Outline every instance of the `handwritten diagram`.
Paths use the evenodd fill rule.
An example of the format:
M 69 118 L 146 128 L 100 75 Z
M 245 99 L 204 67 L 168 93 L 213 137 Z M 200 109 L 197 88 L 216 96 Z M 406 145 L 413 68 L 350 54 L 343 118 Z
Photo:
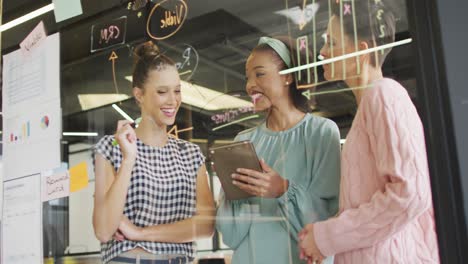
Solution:
M 122 17 L 103 23 L 93 25 L 91 29 L 91 52 L 94 52 L 112 47 L 123 44 L 125 43 L 127 22 L 127 16 L 122 16 Z
M 301 7 L 297 6 L 288 8 L 288 0 L 285 1 L 287 11 L 281 11 L 276 13 L 288 14 L 291 21 L 295 24 L 299 25 L 299 32 L 295 31 L 290 31 L 291 38 L 295 40 L 296 57 L 294 66 L 298 89 L 312 89 L 325 82 L 319 81 L 320 77 L 318 74 L 317 67 L 325 64 L 320 62 L 325 59 L 319 55 L 320 46 L 318 46 L 323 40 L 324 42 L 331 41 L 328 45 L 333 46 L 333 35 L 334 29 L 329 29 L 330 37 L 325 33 L 317 37 L 316 20 L 315 16 L 321 7 L 316 0 L 304 0 Z M 337 0 L 336 3 L 339 3 L 340 15 L 341 38 L 344 38 L 344 18 L 350 17 L 354 28 L 356 29 L 356 14 L 354 8 L 354 0 Z M 335 78 L 335 64 L 339 63 L 342 64 L 342 79 L 351 78 L 347 75 L 345 59 L 335 61 L 330 62 L 331 68 L 331 77 Z M 352 38 L 354 42 L 354 49 L 359 52 L 357 30 L 355 30 Z M 314 91 L 306 90 L 301 94 L 309 100 L 313 99 Z M 328 15 L 330 19 L 333 16 L 331 7 L 335 0 L 328 0 Z M 357 55 L 352 59 L 356 59 L 356 77 L 360 74 L 359 56 Z M 379 35 L 384 36 L 385 25 L 381 25 Z M 336 50 L 332 48 L 330 52 L 331 59 L 335 57 Z M 379 11 L 377 15 L 377 19 L 382 19 L 383 11 Z M 343 45 L 341 52 L 343 54 L 347 54 Z M 378 4 L 382 0 L 370 0 Z M 308 30 L 305 30 L 306 25 Z
M 286 9 L 275 12 L 277 14 L 284 16 L 289 19 L 295 24 L 299 27 L 299 30 L 303 30 L 306 25 L 314 18 L 320 6 L 318 3 L 309 3 L 311 4 L 307 4 L 313 0 L 303 0 L 303 3 L 301 7 L 297 6 L 292 8 L 286 8 Z
M 174 137 L 178 139 L 179 137 L 179 133 L 186 132 L 190 131 L 194 129 L 194 127 L 192 127 L 181 129 L 179 130 L 177 125 L 175 125 L 166 133 L 169 135 Z
M 116 77 L 115 66 L 115 60 L 119 58 L 118 57 L 114 50 L 112 52 L 108 60 L 111 61 L 112 61 L 112 70 L 114 86 L 116 91 L 116 94 L 119 94 L 119 91 Z
M 148 2 L 148 0 L 134 0 L 129 2 L 128 1 L 127 8 L 129 10 L 137 11 L 145 7 Z
M 230 133 L 235 132 L 232 128 L 233 125 L 260 118 L 264 113 L 256 113 L 250 96 L 247 95 L 245 91 L 234 91 L 229 93 L 223 94 L 213 98 L 207 102 L 207 105 L 223 105 L 224 107 L 214 109 L 208 108 L 201 110 L 210 116 L 209 120 L 203 122 L 203 125 L 209 133 Z
M 378 9 L 377 13 L 376 17 L 379 23 L 379 30 L 380 30 L 378 38 L 382 39 L 386 37 L 386 26 L 382 23 L 383 21 L 383 17 L 382 17 L 385 12 L 384 11 L 382 8 L 382 4 L 381 0 L 374 0 L 374 4 L 378 6 L 379 7 L 379 11 Z M 376 56 L 377 64 L 378 65 L 379 65 L 378 56 Z M 382 54 L 384 54 L 384 50 L 382 48 L 381 53 Z
M 199 61 L 199 57 L 198 53 L 194 47 L 190 45 L 186 44 L 179 44 L 175 46 L 175 50 L 182 51 L 172 55 L 171 53 L 171 58 L 173 58 L 176 63 L 176 67 L 179 72 L 180 78 L 187 81 L 191 79 L 191 78 L 195 73 L 197 69 Z
M 211 116 L 211 120 L 217 125 L 231 122 L 237 118 L 241 115 L 245 113 L 253 113 L 254 111 L 254 107 L 252 106 L 250 107 L 242 107 L 237 109 L 233 109 L 227 110 L 221 113 L 215 114 Z
M 147 34 L 152 38 L 156 40 L 161 40 L 166 39 L 172 36 L 178 32 L 181 28 L 185 21 L 187 17 L 188 11 L 188 7 L 184 0 L 164 0 L 153 6 L 148 17 L 147 24 Z

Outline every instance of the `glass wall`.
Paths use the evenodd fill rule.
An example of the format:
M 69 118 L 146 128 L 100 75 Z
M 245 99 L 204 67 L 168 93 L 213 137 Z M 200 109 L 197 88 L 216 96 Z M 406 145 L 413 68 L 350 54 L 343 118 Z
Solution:
M 239 132 L 262 125 L 267 113 L 255 111 L 252 101 L 246 90 L 246 60 L 262 36 L 292 39 L 293 48 L 309 55 L 306 61 L 294 56 L 292 68 L 305 65 L 310 66 L 292 72 L 298 78 L 300 74 L 308 77 L 298 80 L 298 88 L 309 103 L 308 112 L 315 116 L 331 119 L 338 127 L 343 145 L 358 110 L 353 90 L 367 87 L 349 87 L 344 81 L 328 81 L 324 76 L 324 67 L 320 62 L 337 56 L 331 54 L 330 58 L 319 57 L 321 48 L 336 39 L 327 29 L 331 17 L 333 0 L 248 0 L 226 1 L 215 0 L 193 1 L 176 0 L 154 1 L 143 0 L 129 1 L 112 0 L 98 1 L 81 1 L 83 13 L 73 18 L 56 23 L 52 11 L 3 33 L 2 38 L 2 54 L 16 50 L 18 44 L 41 19 L 49 33 L 59 32 L 61 64 L 60 76 L 63 132 L 89 132 L 94 134 L 85 136 L 64 135 L 62 139 L 63 162 L 71 167 L 85 161 L 88 166 L 89 185 L 81 191 L 72 194 L 68 197 L 44 203 L 43 209 L 44 233 L 44 257 L 49 259 L 67 256 L 90 263 L 98 261 L 100 245 L 94 234 L 92 222 L 94 183 L 92 148 L 102 136 L 115 133 L 117 121 L 126 118 L 134 120 L 140 117 L 140 110 L 132 93 L 132 80 L 133 54 L 137 45 L 149 40 L 154 41 L 164 53 L 176 62 L 181 80 L 182 105 L 177 115 L 176 122 L 167 132 L 173 136 L 197 144 L 205 155 L 214 201 L 220 202 L 221 183 L 212 167 L 208 149 L 232 142 Z M 393 48 L 382 67 L 384 76 L 394 79 L 405 87 L 417 108 L 424 98 L 417 98 L 415 91 L 417 85 L 413 61 L 414 50 L 407 20 L 406 1 L 395 0 L 384 3 L 394 11 L 396 22 L 395 40 L 391 43 Z M 233 250 L 223 243 L 222 235 L 215 231 L 213 238 L 197 241 L 197 257 L 230 258 Z M 30 5 L 29 1 L 4 1 L 4 22 L 40 4 Z M 341 1 L 341 16 L 349 16 L 358 21 L 365 18 L 355 16 L 354 1 Z M 361 51 L 357 30 L 353 40 L 355 46 L 337 53 L 346 54 Z M 328 66 L 338 69 L 343 60 L 339 60 Z M 376 56 L 386 48 L 375 51 Z M 49 1 L 40 1 L 44 6 Z M 345 29 L 351 25 L 340 25 Z

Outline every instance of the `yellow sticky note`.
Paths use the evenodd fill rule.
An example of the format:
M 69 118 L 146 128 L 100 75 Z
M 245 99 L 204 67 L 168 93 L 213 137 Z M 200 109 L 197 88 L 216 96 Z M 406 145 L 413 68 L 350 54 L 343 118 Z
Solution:
M 83 162 L 69 169 L 70 181 L 70 192 L 76 192 L 88 186 L 88 180 L 87 163 Z

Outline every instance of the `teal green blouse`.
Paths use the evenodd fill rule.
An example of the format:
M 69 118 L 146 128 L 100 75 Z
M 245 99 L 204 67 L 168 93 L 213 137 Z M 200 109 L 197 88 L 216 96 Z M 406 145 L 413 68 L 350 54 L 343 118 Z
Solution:
M 306 114 L 304 118 L 292 128 L 285 131 L 277 132 L 272 131 L 267 128 L 265 122 L 259 126 L 242 132 L 236 137 L 235 141 L 250 140 L 253 144 L 259 157 L 264 159 L 266 163 L 283 177 L 289 180 L 289 189 L 280 197 L 275 199 L 255 197 L 246 199 L 233 201 L 225 200 L 222 193 L 217 215 L 217 229 L 221 234 L 224 243 L 234 250 L 232 264 L 302 263 L 299 258 L 297 233 L 308 223 L 325 220 L 336 214 L 338 210 L 338 202 L 340 175 L 340 139 L 338 127 L 331 120 Z M 323 263 L 332 263 L 333 259 L 329 258 Z

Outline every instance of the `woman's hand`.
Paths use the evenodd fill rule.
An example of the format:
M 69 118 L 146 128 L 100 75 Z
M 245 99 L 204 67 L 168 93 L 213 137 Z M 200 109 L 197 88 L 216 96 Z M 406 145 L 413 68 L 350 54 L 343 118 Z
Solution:
M 141 241 L 142 239 L 142 232 L 143 228 L 135 226 L 126 216 L 123 216 L 115 236 L 116 237 L 121 238 L 119 237 L 118 236 L 118 232 L 119 233 L 125 237 L 125 239 L 135 241 Z
M 260 172 L 253 170 L 241 168 L 237 169 L 237 173 L 232 175 L 233 180 L 233 184 L 234 184 L 246 192 L 256 196 L 270 198 L 277 198 L 283 195 L 287 190 L 289 185 L 288 180 L 283 178 L 275 171 L 271 168 L 262 160 L 260 161 L 263 172 Z
M 135 130 L 131 127 L 132 122 L 125 120 L 118 121 L 117 130 L 114 137 L 120 147 L 124 160 L 126 160 L 134 162 L 136 158 L 137 154 L 136 137 Z
M 299 240 L 300 254 L 300 259 L 307 259 L 308 263 L 313 263 L 320 264 L 325 258 L 317 247 L 313 230 L 313 224 L 309 224 L 304 227 L 304 229 L 299 232 L 298 236 Z
M 119 241 L 123 241 L 125 240 L 125 236 L 119 231 L 121 230 L 117 230 L 113 237 L 114 240 Z

